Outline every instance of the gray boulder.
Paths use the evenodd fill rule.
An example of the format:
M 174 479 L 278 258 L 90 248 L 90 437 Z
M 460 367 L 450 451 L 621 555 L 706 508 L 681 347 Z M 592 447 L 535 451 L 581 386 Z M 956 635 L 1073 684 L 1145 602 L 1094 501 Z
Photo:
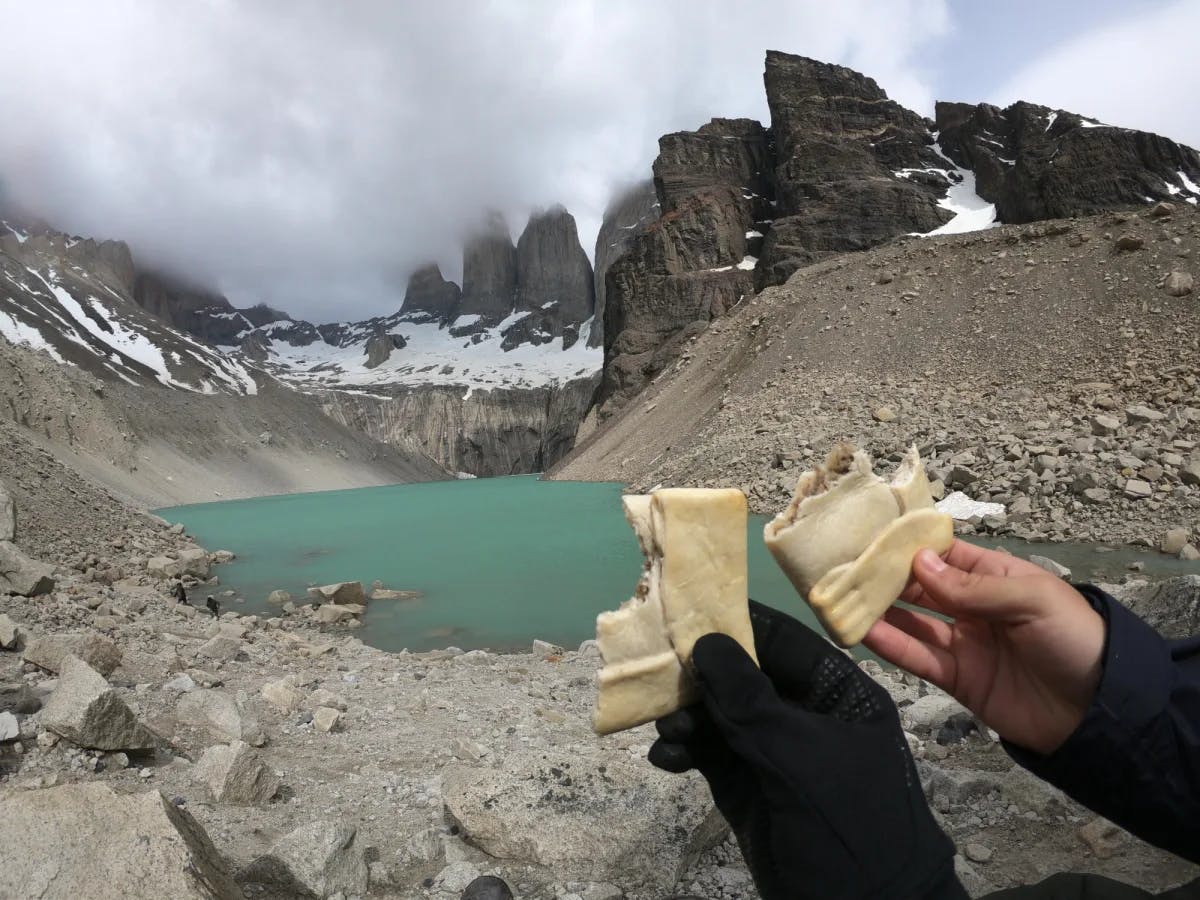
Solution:
M 135 715 L 101 675 L 77 657 L 68 654 L 63 659 L 57 687 L 41 713 L 41 724 L 47 729 L 83 747 L 105 750 L 148 750 L 163 743 L 159 737 L 139 722 Z
M 195 780 L 205 786 L 214 801 L 235 804 L 247 805 L 265 802 L 275 795 L 280 786 L 280 780 L 264 762 L 258 752 L 244 741 L 236 741 L 229 745 L 218 745 L 205 750 L 192 773 Z
M 265 737 L 257 722 L 253 718 L 244 715 L 233 698 L 227 694 L 217 690 L 207 689 L 188 692 L 181 695 L 176 705 L 176 719 L 180 724 L 199 729 L 220 740 L 229 742 L 243 740 L 255 746 L 262 746 L 265 742 Z
M 1187 575 L 1153 583 L 1135 581 L 1125 585 L 1107 587 L 1111 593 L 1167 638 L 1181 638 L 1200 632 L 1200 575 Z
M 368 601 L 363 585 L 360 581 L 353 581 L 308 588 L 308 596 L 319 603 L 327 603 L 339 605 L 355 605 L 366 606 Z
M 1164 289 L 1168 295 L 1175 297 L 1182 297 L 1192 293 L 1194 286 L 1194 279 L 1191 273 L 1180 271 L 1172 271 L 1167 277 L 1164 283 Z
M 4 847 L 4 865 L 0 865 L 0 897 L 37 897 L 41 900 L 121 900 L 150 896 L 183 900 L 240 900 L 243 896 L 202 827 L 185 811 L 173 805 L 159 791 L 121 796 L 104 783 L 88 783 L 17 793 L 0 802 L 0 847 Z
M 576 758 L 559 766 L 547 761 L 542 753 L 507 757 L 504 770 L 462 765 L 449 765 L 443 772 L 443 797 L 448 816 L 461 827 L 467 840 L 493 857 L 543 865 L 565 881 L 601 881 L 619 884 L 627 892 L 662 897 L 700 853 L 724 837 L 728 827 L 717 817 L 713 818 L 710 795 L 702 779 L 695 775 L 684 778 L 664 775 L 638 761 L 605 758 L 609 777 L 591 778 L 592 761 Z M 670 821 L 671 828 L 661 828 L 662 821 Z
M 362 847 L 356 841 L 355 828 L 324 821 L 307 824 L 280 838 L 267 853 L 239 872 L 238 879 L 242 882 L 268 885 L 294 896 L 310 898 L 325 898 L 337 893 L 348 895 L 364 895 L 368 886 L 368 868 Z
M 60 671 L 64 658 L 69 655 L 76 657 L 104 676 L 111 674 L 122 662 L 122 653 L 115 643 L 98 633 L 53 635 L 30 641 L 23 652 L 23 660 L 44 669 L 56 673 Z
M 6 540 L 0 540 L 0 594 L 16 594 L 26 596 L 35 596 L 48 593 L 54 589 L 53 566 L 29 558 L 14 544 Z
M 20 729 L 18 720 L 14 714 L 6 710 L 0 713 L 0 743 L 4 743 L 14 741 L 18 739 L 20 735 Z

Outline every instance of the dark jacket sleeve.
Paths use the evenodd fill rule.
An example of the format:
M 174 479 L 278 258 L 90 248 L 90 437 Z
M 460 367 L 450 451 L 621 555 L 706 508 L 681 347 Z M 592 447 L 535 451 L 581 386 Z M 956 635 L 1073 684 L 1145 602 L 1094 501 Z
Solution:
M 1194 862 L 1200 862 L 1200 636 L 1170 642 L 1112 597 L 1089 584 L 1077 587 L 1106 620 L 1107 632 L 1101 683 L 1083 722 L 1059 749 L 1046 757 L 1007 743 L 1005 748 L 1016 761 L 1084 805 L 1150 843 Z

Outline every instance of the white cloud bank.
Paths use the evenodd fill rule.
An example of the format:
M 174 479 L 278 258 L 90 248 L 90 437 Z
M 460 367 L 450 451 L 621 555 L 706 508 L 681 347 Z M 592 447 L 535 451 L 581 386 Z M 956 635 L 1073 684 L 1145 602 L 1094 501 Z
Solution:
M 139 256 L 215 283 L 240 302 L 262 301 L 320 321 L 394 311 L 409 269 L 431 257 L 454 266 L 458 241 L 487 205 L 505 210 L 518 233 L 530 208 L 561 201 L 576 215 L 585 244 L 591 244 L 610 193 L 618 184 L 648 175 L 659 134 L 696 127 L 714 116 L 767 117 L 761 70 L 767 47 L 849 65 L 874 77 L 896 100 L 929 114 L 934 94 L 922 66 L 923 51 L 949 30 L 944 0 L 767 0 L 741 5 L 711 0 L 546 0 L 328 3 L 321 0 L 108 0 L 40 0 L 5 4 L 4 74 L 0 86 L 0 180 L 12 194 L 70 231 L 128 239 Z
M 1182 0 L 1151 12 L 1134 12 L 1125 20 L 1082 34 L 1017 72 L 992 94 L 991 101 L 1003 106 L 1020 99 L 1064 109 L 1116 125 L 1154 132 L 1194 147 L 1200 147 L 1200 105 L 1195 101 L 1200 87 L 1200 56 L 1194 46 L 1200 31 L 1200 4 L 1193 0 Z

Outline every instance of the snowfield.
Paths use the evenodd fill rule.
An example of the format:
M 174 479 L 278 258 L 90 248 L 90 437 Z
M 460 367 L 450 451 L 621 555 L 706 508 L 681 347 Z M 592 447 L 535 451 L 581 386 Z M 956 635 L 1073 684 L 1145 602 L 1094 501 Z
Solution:
M 521 312 L 510 315 L 498 325 L 473 336 L 456 337 L 434 323 L 418 323 L 399 318 L 386 332 L 404 337 L 407 346 L 391 350 L 390 358 L 375 368 L 367 368 L 366 343 L 372 333 L 364 328 L 361 338 L 339 348 L 320 341 L 301 347 L 270 338 L 273 324 L 254 329 L 268 346 L 268 369 L 277 376 L 303 388 L 381 388 L 393 385 L 426 385 L 465 386 L 474 389 L 542 387 L 587 377 L 599 371 L 603 362 L 602 348 L 586 346 L 591 329 L 591 319 L 582 325 L 578 341 L 564 351 L 560 337 L 536 346 L 526 342 L 506 352 L 501 345 L 504 333 L 531 313 Z M 479 316 L 461 316 L 451 327 L 464 327 L 477 323 Z

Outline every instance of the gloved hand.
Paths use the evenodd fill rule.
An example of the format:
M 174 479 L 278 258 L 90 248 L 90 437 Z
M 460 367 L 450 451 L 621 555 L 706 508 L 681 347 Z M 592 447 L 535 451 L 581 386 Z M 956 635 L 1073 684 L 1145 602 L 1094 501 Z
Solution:
M 692 655 L 703 702 L 658 720 L 659 738 L 648 752 L 651 763 L 672 773 L 697 768 L 709 783 L 715 803 L 732 828 L 763 900 L 905 900 L 909 898 L 967 898 L 953 872 L 954 847 L 931 816 L 892 699 L 845 654 L 794 619 L 751 600 L 751 618 L 761 670 L 732 638 L 721 634 L 706 635 L 697 642 Z

